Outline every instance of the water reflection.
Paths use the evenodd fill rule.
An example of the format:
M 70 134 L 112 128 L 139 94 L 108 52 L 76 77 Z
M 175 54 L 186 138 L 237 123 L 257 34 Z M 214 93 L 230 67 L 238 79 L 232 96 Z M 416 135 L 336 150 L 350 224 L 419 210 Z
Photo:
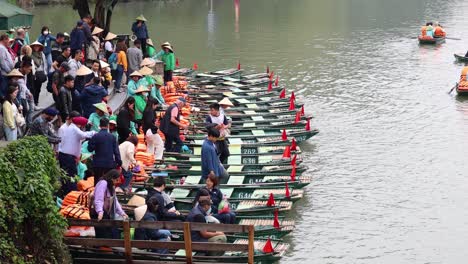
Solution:
M 207 16 L 207 30 L 208 36 L 207 41 L 209 49 L 210 48 L 215 48 L 215 31 L 216 19 L 215 14 L 213 10 L 213 0 L 209 0 L 210 4 L 209 5 L 209 10 Z

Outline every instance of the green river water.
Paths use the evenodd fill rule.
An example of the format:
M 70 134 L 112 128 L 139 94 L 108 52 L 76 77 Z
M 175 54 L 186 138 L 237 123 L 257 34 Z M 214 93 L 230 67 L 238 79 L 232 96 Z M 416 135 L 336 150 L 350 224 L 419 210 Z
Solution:
M 297 228 L 286 240 L 292 247 L 281 263 L 462 263 L 467 260 L 468 218 L 468 100 L 447 93 L 457 80 L 463 65 L 454 63 L 453 53 L 465 53 L 468 48 L 468 2 L 459 0 L 444 1 L 440 0 L 239 0 L 120 2 L 114 13 L 111 31 L 118 33 L 129 33 L 132 20 L 141 13 L 146 16 L 151 37 L 158 44 L 170 40 L 183 67 L 197 62 L 201 71 L 233 67 L 240 61 L 246 71 L 264 72 L 267 64 L 280 78 L 280 83 L 295 91 L 301 101 L 306 102 L 306 112 L 314 115 L 313 126 L 320 129 L 320 134 L 302 145 L 309 170 L 305 173 L 314 177 L 314 182 L 306 188 L 306 197 L 299 202 L 290 216 L 296 220 Z M 39 6 L 32 10 L 35 15 L 33 35 L 37 36 L 40 26 L 49 25 L 52 32 L 70 31 L 78 16 L 69 6 Z M 463 40 L 451 40 L 439 47 L 419 47 L 416 38 L 420 27 L 426 20 L 441 21 L 449 35 Z

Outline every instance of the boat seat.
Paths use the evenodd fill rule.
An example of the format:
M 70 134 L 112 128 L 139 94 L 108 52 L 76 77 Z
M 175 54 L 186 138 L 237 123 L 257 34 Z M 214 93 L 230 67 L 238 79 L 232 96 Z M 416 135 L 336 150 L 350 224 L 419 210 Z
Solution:
M 227 81 L 222 83 L 224 84 L 223 85 L 227 86 L 240 87 L 244 87 L 245 85 L 235 82 Z
M 256 112 L 252 110 L 244 110 L 244 112 L 243 110 L 244 114 L 249 115 L 254 115 Z
M 263 120 L 264 120 L 263 116 L 252 116 L 252 118 L 251 116 L 252 120 L 258 121 Z
M 251 101 L 248 100 L 243 98 L 239 98 L 241 99 L 236 99 L 234 100 L 242 104 L 247 104 L 251 102 Z
M 230 154 L 233 155 L 238 155 L 242 154 L 241 146 L 239 145 L 232 145 L 230 138 L 229 140 L 231 145 L 229 147 Z M 231 156 L 228 158 L 233 157 Z
M 187 189 L 180 189 L 176 188 L 175 190 L 174 188 L 170 195 L 171 199 L 175 199 L 186 198 L 189 194 L 191 190 Z
M 273 156 L 266 155 L 263 155 L 259 156 L 259 163 L 268 163 L 272 161 L 273 160 Z
M 185 183 L 196 185 L 199 184 L 200 180 L 200 176 L 192 175 L 188 176 L 186 176 Z
M 234 188 L 222 188 L 221 190 L 224 196 L 225 194 L 227 198 L 230 198 L 231 197 L 233 192 L 234 192 Z
M 265 131 L 263 130 L 252 130 L 252 134 L 256 136 L 263 136 L 265 135 Z
M 191 157 L 190 156 L 189 161 L 194 162 L 200 162 L 201 160 L 201 158 L 199 157 Z
M 198 94 L 199 97 L 205 98 L 209 98 L 212 96 L 208 94 Z
M 240 165 L 231 165 L 227 170 L 227 172 L 242 172 L 244 166 Z
M 259 108 L 257 104 L 246 104 L 246 107 L 252 109 Z
M 242 143 L 242 139 L 240 138 L 230 138 L 228 139 L 229 141 L 230 146 L 235 145 L 241 145 Z
M 245 177 L 246 176 L 233 176 L 231 177 L 230 177 L 227 183 L 227 184 L 232 185 L 238 185 L 243 184 Z
M 199 139 L 195 140 L 194 139 L 194 143 L 198 145 L 202 145 L 204 141 L 204 139 L 201 140 Z
M 245 123 L 244 122 L 243 127 L 248 128 L 256 127 L 256 123 Z
M 234 155 L 236 156 L 229 156 L 228 159 L 228 164 L 238 165 L 242 164 L 242 156 L 238 155 Z
M 195 155 L 201 155 L 201 147 L 195 147 L 193 148 L 194 154 Z
M 192 166 L 190 170 L 193 171 L 201 171 L 201 166 Z
M 184 249 L 180 249 L 173 255 L 178 256 L 186 256 L 186 251 Z M 192 253 L 192 257 L 193 256 L 197 253 L 193 251 Z

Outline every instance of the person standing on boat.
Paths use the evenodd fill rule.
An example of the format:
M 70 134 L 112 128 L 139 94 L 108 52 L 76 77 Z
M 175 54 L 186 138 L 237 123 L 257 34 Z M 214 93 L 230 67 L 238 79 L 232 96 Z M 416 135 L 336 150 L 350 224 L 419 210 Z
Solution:
M 204 190 L 208 193 L 210 198 L 213 203 L 211 210 L 212 216 L 217 219 L 220 223 L 227 224 L 235 224 L 236 218 L 236 214 L 230 211 L 221 213 L 218 209 L 219 205 L 223 200 L 223 194 L 219 188 L 219 178 L 213 175 L 208 175 L 205 187 L 199 189 L 194 200 L 194 201 L 198 202 L 201 196 L 205 193 Z
M 92 166 L 95 173 L 95 179 L 98 180 L 105 174 L 111 170 L 116 168 L 117 166 L 121 166 L 122 162 L 119 149 L 114 136 L 108 132 L 109 120 L 106 118 L 102 118 L 100 121 L 100 131 L 90 139 L 89 143 L 87 148 L 89 152 L 95 152 L 93 159 Z
M 216 177 L 223 178 L 223 181 L 227 181 L 228 176 L 226 171 L 221 162 L 216 151 L 215 143 L 220 136 L 220 132 L 213 128 L 208 128 L 208 136 L 204 141 L 202 145 L 201 155 L 202 179 L 205 180 L 211 175 Z
M 183 144 L 182 140 L 180 138 L 180 128 L 185 129 L 188 127 L 180 122 L 180 111 L 184 106 L 186 102 L 185 98 L 181 97 L 176 100 L 176 102 L 169 107 L 166 111 L 164 116 L 161 121 L 160 129 L 164 133 L 165 137 L 165 150 L 169 152 L 180 152 Z M 172 144 L 175 143 L 175 146 Z
M 234 106 L 231 101 L 230 101 L 228 97 L 224 97 L 218 104 L 219 104 L 221 108 L 220 109 L 220 114 L 225 115 L 225 110 L 229 108 Z
M 217 102 L 210 105 L 210 113 L 207 117 L 205 121 L 207 126 L 211 126 L 220 132 L 220 136 L 217 140 L 215 144 L 218 152 L 221 163 L 227 164 L 228 158 L 230 156 L 227 136 L 229 135 L 229 130 L 230 124 L 227 119 L 225 115 L 220 113 L 220 106 Z
M 146 201 L 146 204 L 152 198 L 156 198 L 161 206 L 158 209 L 156 215 L 161 221 L 184 221 L 186 218 L 177 211 L 172 203 L 166 203 L 164 197 L 164 191 L 166 187 L 166 183 L 164 177 L 159 176 L 154 179 L 154 187 L 148 190 Z
M 145 17 L 141 15 L 136 18 L 136 22 L 133 23 L 131 29 L 133 33 L 141 43 L 141 47 L 143 52 L 146 52 L 146 46 L 147 40 L 149 37 L 148 31 L 145 22 L 147 21 Z
M 160 60 L 164 62 L 164 82 L 167 83 L 168 81 L 172 81 L 172 75 L 175 68 L 175 57 L 173 49 L 170 43 L 166 42 L 161 45 L 162 51 L 159 52 L 156 56 L 156 58 L 162 59 Z
M 203 223 L 207 223 L 205 218 L 211 211 L 212 205 L 213 203 L 209 197 L 204 197 L 199 200 L 197 205 L 191 210 L 187 217 L 187 221 L 190 222 Z M 223 232 L 216 232 L 204 230 L 200 231 L 191 231 L 191 237 L 193 242 L 201 242 L 222 243 L 226 243 L 227 239 Z M 214 251 L 210 251 L 206 253 L 212 256 L 216 256 L 223 255 L 225 252 Z
M 146 142 L 147 142 L 147 152 L 155 155 L 155 160 L 162 160 L 163 156 L 164 148 L 164 143 L 160 136 L 157 132 L 158 128 L 155 123 L 156 123 L 156 116 L 155 111 L 158 106 L 158 102 L 152 98 L 148 98 L 147 104 L 143 114 L 142 124 Z
M 142 62 L 143 58 L 143 54 L 141 48 L 141 41 L 138 39 L 133 42 L 134 43 L 134 47 L 128 48 L 127 53 L 128 65 L 128 69 L 131 73 L 139 70 L 141 62 Z
M 122 173 L 124 177 L 125 181 L 124 182 L 120 187 L 122 190 L 126 192 L 129 185 L 131 181 L 133 173 L 132 172 L 131 168 L 137 164 L 137 162 L 135 159 L 135 150 L 136 146 L 138 143 L 138 138 L 135 136 L 129 136 L 126 141 L 119 145 L 119 150 L 121 155 L 122 163 Z
M 140 79 L 144 76 L 138 71 L 134 71 L 129 75 L 130 79 L 127 86 L 127 96 L 131 97 L 135 95 L 135 92 L 138 88 Z

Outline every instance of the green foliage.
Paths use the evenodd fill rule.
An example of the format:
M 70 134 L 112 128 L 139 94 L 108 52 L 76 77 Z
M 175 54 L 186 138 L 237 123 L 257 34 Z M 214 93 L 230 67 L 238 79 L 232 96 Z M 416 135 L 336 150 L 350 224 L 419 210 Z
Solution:
M 39 136 L 35 137 L 28 137 L 12 143 L 0 151 L 0 263 L 69 263 L 70 259 L 68 251 L 63 241 L 63 234 L 67 225 L 65 219 L 60 215 L 54 202 L 53 195 L 60 186 L 59 179 L 64 178 L 63 171 L 59 168 L 53 152 L 45 137 Z

